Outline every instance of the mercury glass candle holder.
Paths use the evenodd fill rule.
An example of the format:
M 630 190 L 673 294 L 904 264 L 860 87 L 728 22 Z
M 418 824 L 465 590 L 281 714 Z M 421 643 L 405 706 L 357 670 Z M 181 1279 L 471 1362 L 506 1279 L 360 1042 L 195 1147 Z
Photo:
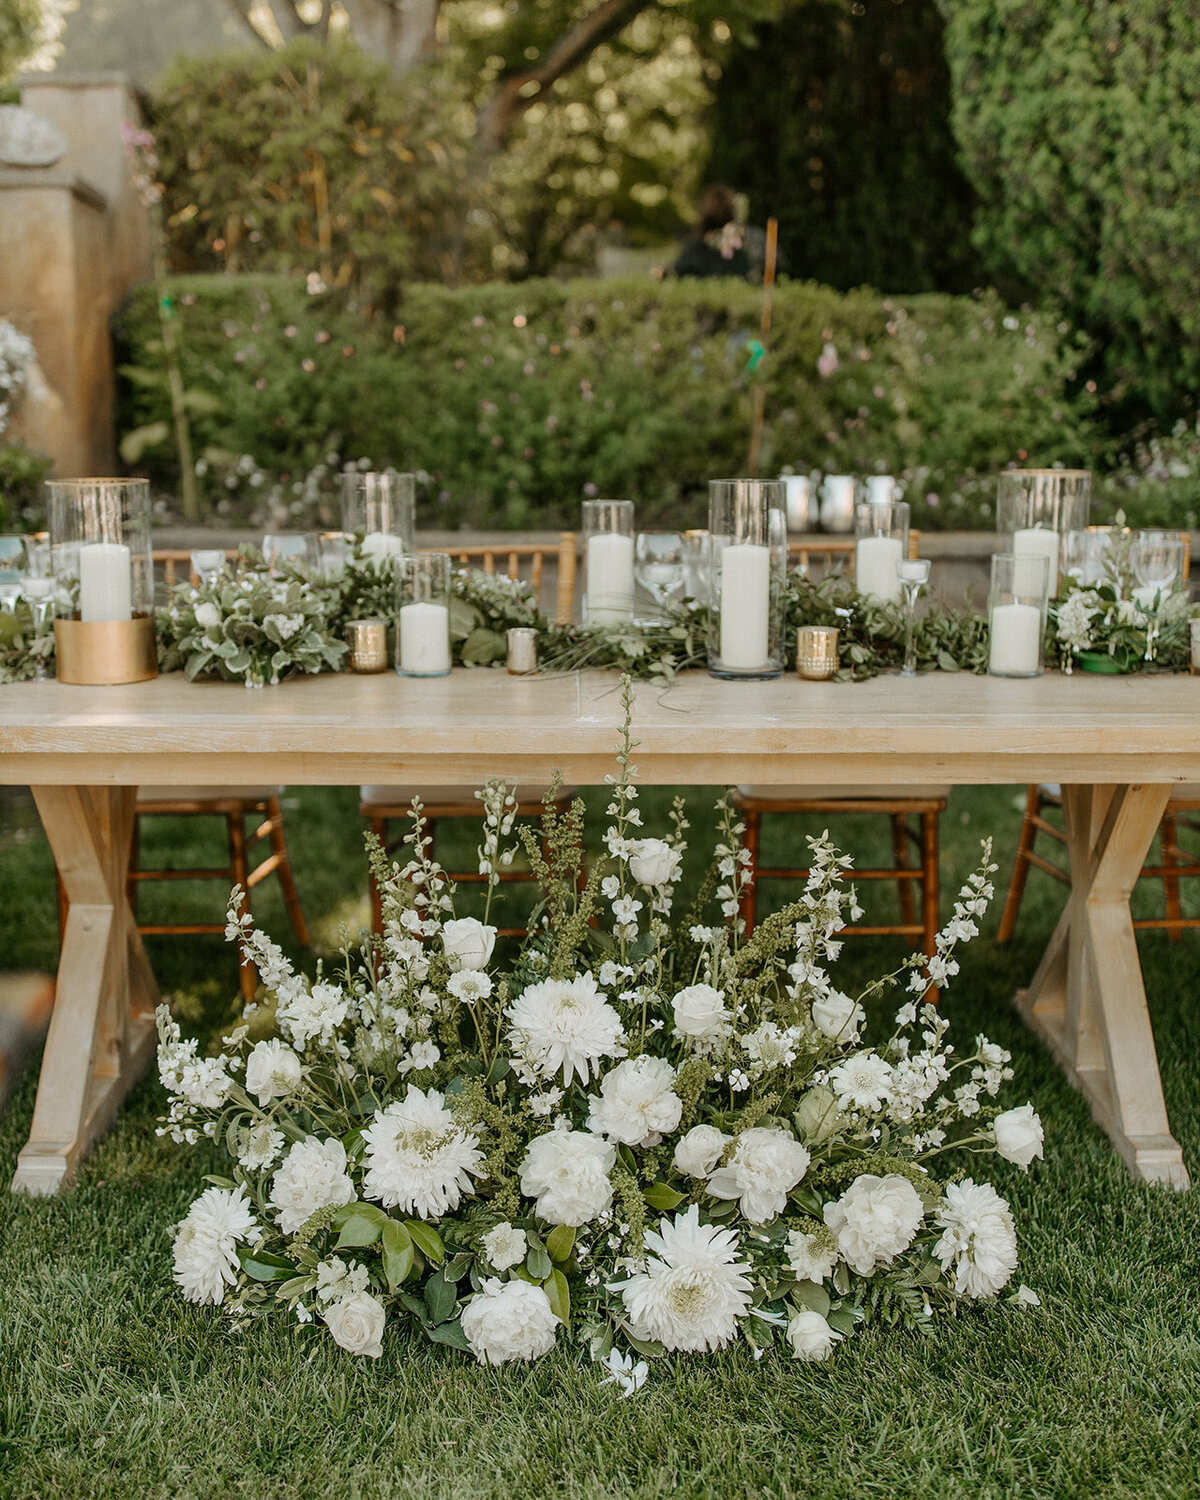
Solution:
M 538 671 L 538 632 L 535 628 L 523 627 L 513 627 L 506 630 L 507 672 L 511 675 L 532 675 Z
M 1000 553 L 1046 557 L 1049 568 L 1049 593 L 1052 598 L 1058 593 L 1063 541 L 1067 534 L 1087 529 L 1090 507 L 1090 472 L 1083 470 L 1010 470 L 1000 474 L 997 493 L 997 525 Z
M 449 629 L 451 560 L 448 554 L 431 552 L 400 555 L 397 566 L 397 592 L 396 671 L 402 676 L 425 677 L 448 675 L 452 664 Z
M 1040 676 L 1043 670 L 1043 647 L 1047 616 L 1050 563 L 1046 555 L 1006 553 L 992 556 L 991 587 L 989 598 L 989 646 L 988 671 L 990 675 L 1025 678 Z
M 584 571 L 583 616 L 585 623 L 593 625 L 615 625 L 632 621 L 634 609 L 634 507 L 631 501 L 599 499 L 582 502 L 582 524 Z
M 756 679 L 776 677 L 783 671 L 782 626 L 786 568 L 785 488 L 777 480 L 737 479 L 709 482 L 709 568 L 711 607 L 708 647 L 708 669 L 713 676 L 731 679 Z
M 349 670 L 361 674 L 371 674 L 384 671 L 388 665 L 387 622 L 381 618 L 365 618 L 346 622 L 345 635 L 349 649 L 347 663 Z
M 861 595 L 883 602 L 895 602 L 901 598 L 901 590 L 897 564 L 908 554 L 909 506 L 903 501 L 860 503 L 855 512 L 855 585 Z
M 832 627 L 802 626 L 797 628 L 796 669 L 799 676 L 807 680 L 827 680 L 835 674 L 839 666 L 839 653 L 838 648 L 839 630 Z
M 351 471 L 340 476 L 342 531 L 360 540 L 365 556 L 380 559 L 414 551 L 415 521 L 415 475 L 389 471 L 379 472 Z

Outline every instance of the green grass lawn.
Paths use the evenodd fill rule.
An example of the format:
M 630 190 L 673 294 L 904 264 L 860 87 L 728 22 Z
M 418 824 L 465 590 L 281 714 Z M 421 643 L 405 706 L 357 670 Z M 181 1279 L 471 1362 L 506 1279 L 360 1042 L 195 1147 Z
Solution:
M 1046 1159 L 1026 1175 L 998 1161 L 991 1175 L 1016 1212 L 1024 1257 L 1017 1277 L 1040 1293 L 1041 1309 L 984 1306 L 921 1334 L 861 1332 L 820 1367 L 769 1356 L 758 1365 L 742 1347 L 714 1357 L 663 1360 L 639 1398 L 622 1403 L 576 1352 L 560 1351 L 533 1367 L 492 1372 L 390 1327 L 382 1360 L 353 1363 L 320 1332 L 278 1325 L 235 1336 L 219 1313 L 186 1305 L 171 1284 L 169 1230 L 200 1189 L 198 1160 L 153 1135 L 163 1096 L 152 1076 L 142 1083 L 69 1192 L 55 1201 L 5 1197 L 0 1226 L 0 1496 L 492 1497 L 751 1496 L 1191 1496 L 1200 1494 L 1200 1197 L 1135 1184 L 1072 1090 L 1011 1008 L 1012 992 L 1030 977 L 1061 905 L 1062 890 L 1034 871 L 1016 940 L 1004 950 L 993 943 L 998 904 L 945 1002 L 960 1040 L 984 1030 L 1013 1051 L 1017 1076 L 1007 1102 L 1033 1101 L 1047 1125 Z M 1160 933 L 1139 938 L 1170 1116 L 1192 1173 L 1200 1178 L 1200 930 L 1173 945 Z M 342 924 L 365 918 L 365 873 L 354 789 L 289 793 L 289 835 L 298 881 L 317 943 L 331 947 Z M 30 805 L 12 797 L 0 803 L 0 963 L 52 969 L 56 958 L 52 866 Z M 194 1028 L 213 1027 L 227 1014 L 236 988 L 234 956 L 221 939 L 153 939 L 148 946 L 162 985 Z M 1004 885 L 1020 816 L 1017 788 L 960 790 L 943 821 L 943 894 L 948 900 L 977 857 L 979 836 L 994 833 Z M 34 1059 L 0 1117 L 0 1180 L 7 1183 L 29 1126 L 37 1072 Z M 845 988 L 902 954 L 901 946 L 883 939 L 847 944 L 840 973 Z M 194 827 L 164 826 L 153 838 L 153 857 L 203 858 Z M 882 832 L 837 822 L 833 834 L 864 863 Z M 284 941 L 283 907 L 270 881 L 255 898 L 262 924 Z M 705 843 L 707 792 L 691 793 L 694 840 Z M 211 911 L 223 894 L 211 887 L 194 898 Z M 644 802 L 661 812 L 667 797 L 655 791 Z

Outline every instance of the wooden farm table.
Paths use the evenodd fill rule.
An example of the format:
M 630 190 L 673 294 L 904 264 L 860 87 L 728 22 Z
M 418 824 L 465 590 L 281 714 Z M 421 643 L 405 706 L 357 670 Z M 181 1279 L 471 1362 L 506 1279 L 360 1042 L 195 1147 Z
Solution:
M 114 1112 L 151 1051 L 157 990 L 124 894 L 130 830 L 137 784 L 348 784 L 428 779 L 442 784 L 503 774 L 531 780 L 560 768 L 570 781 L 596 785 L 611 770 L 621 715 L 617 680 L 603 672 L 517 679 L 498 672 L 458 670 L 444 679 L 337 676 L 304 679 L 261 691 L 171 677 L 123 687 L 89 688 L 35 682 L 0 688 L 0 782 L 30 784 L 70 900 L 54 1016 L 46 1048 L 30 1139 L 20 1155 L 13 1186 L 39 1194 L 57 1191 Z M 1070 898 L 1035 978 L 1017 1000 L 1134 1171 L 1148 1180 L 1188 1187 L 1188 1175 L 1167 1121 L 1128 901 L 1174 781 L 1200 781 L 1200 681 L 1184 676 L 1133 680 L 1085 675 L 1020 681 L 937 674 L 909 682 L 890 675 L 856 685 L 799 682 L 723 683 L 690 673 L 669 690 L 642 685 L 637 690 L 635 758 L 642 781 L 667 784 L 827 782 L 840 785 L 1061 782 L 1073 877 Z

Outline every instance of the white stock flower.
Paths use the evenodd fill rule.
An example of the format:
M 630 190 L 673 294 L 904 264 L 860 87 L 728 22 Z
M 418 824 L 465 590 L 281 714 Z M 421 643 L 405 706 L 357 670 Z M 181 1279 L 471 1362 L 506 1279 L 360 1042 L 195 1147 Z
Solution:
M 261 1234 L 242 1187 L 229 1191 L 212 1187 L 205 1191 L 193 1204 L 177 1228 L 173 1245 L 174 1278 L 187 1301 L 214 1306 L 223 1301 L 226 1286 L 234 1285 L 237 1278 L 236 1246 L 243 1242 L 257 1242 Z
M 794 1229 L 789 1232 L 785 1248 L 788 1263 L 798 1280 L 806 1280 L 819 1283 L 831 1276 L 839 1258 L 836 1245 L 826 1242 L 827 1230 L 808 1232 L 802 1229 Z
M 452 971 L 465 970 L 479 970 L 485 968 L 491 957 L 498 929 L 484 924 L 476 919 L 468 917 L 449 920 L 442 925 L 441 932 L 444 950 Z
M 282 998 L 277 1011 L 277 1023 L 290 1037 L 294 1044 L 303 1050 L 314 1037 L 324 1042 L 331 1041 L 336 1030 L 347 1017 L 349 1006 L 348 999 L 336 985 L 318 982 L 307 992 L 300 983 L 290 988 Z
M 320 1312 L 335 1342 L 350 1353 L 375 1358 L 382 1355 L 381 1340 L 385 1322 L 385 1308 L 375 1297 L 364 1291 L 328 1305 Z
M 635 881 L 646 888 L 657 888 L 674 883 L 681 873 L 682 859 L 677 850 L 663 839 L 645 838 L 632 841 L 628 847 L 628 857 L 629 869 Z
M 737 1199 L 743 1215 L 752 1223 L 762 1223 L 774 1218 L 784 1210 L 788 1192 L 802 1180 L 810 1161 L 810 1152 L 786 1131 L 773 1127 L 755 1127 L 742 1132 L 737 1138 L 733 1156 L 727 1165 L 716 1170 L 708 1179 L 708 1192 L 719 1199 Z
M 822 1361 L 829 1358 L 836 1343 L 842 1340 L 844 1335 L 834 1330 L 820 1313 L 812 1309 L 803 1309 L 793 1314 L 788 1323 L 787 1336 L 795 1358 L 805 1362 Z
M 846 994 L 832 989 L 828 994 L 813 1000 L 811 1007 L 812 1021 L 817 1030 L 829 1039 L 844 1042 L 857 1041 L 866 1019 L 863 1007 Z
M 477 1137 L 465 1131 L 445 1104 L 443 1095 L 433 1089 L 427 1093 L 409 1083 L 406 1098 L 376 1112 L 373 1123 L 363 1130 L 366 1170 L 363 1180 L 364 1196 L 379 1200 L 385 1208 L 396 1207 L 425 1219 L 436 1219 L 457 1209 L 462 1193 L 472 1191 L 471 1176 L 480 1177 L 483 1157 Z
M 612 1200 L 612 1185 L 608 1175 L 616 1160 L 615 1147 L 600 1137 L 586 1132 L 567 1130 L 553 1130 L 531 1140 L 519 1169 L 521 1192 L 536 1201 L 536 1213 L 549 1223 L 579 1227 L 591 1221 L 608 1208 Z
M 333 1137 L 323 1141 L 311 1136 L 293 1145 L 273 1178 L 269 1202 L 278 1211 L 280 1227 L 285 1235 L 295 1234 L 318 1209 L 330 1206 L 340 1207 L 356 1200 L 355 1188 L 346 1170 L 347 1164 L 345 1149 L 341 1141 Z
M 365 1291 L 369 1280 L 369 1274 L 366 1266 L 359 1263 L 349 1264 L 336 1255 L 327 1260 L 320 1262 L 316 1269 L 317 1282 L 315 1292 L 317 1303 L 323 1304 L 345 1300 Z
M 893 1073 L 891 1065 L 875 1052 L 863 1051 L 852 1055 L 830 1071 L 829 1083 L 842 1110 L 855 1109 L 870 1112 L 881 1110 L 892 1098 Z
M 1026 1169 L 1034 1158 L 1042 1158 L 1044 1135 L 1042 1124 L 1031 1104 L 1027 1103 L 999 1114 L 994 1121 L 994 1130 L 997 1152 L 1001 1157 Z
M 559 1320 L 551 1308 L 548 1297 L 542 1288 L 519 1279 L 503 1283 L 495 1278 L 484 1279 L 482 1289 L 466 1303 L 461 1316 L 462 1331 L 477 1361 L 482 1364 L 498 1365 L 511 1360 L 532 1360 L 542 1357 L 554 1347 Z
M 657 1232 L 646 1230 L 643 1242 L 650 1253 L 645 1269 L 623 1283 L 613 1284 L 609 1289 L 620 1291 L 635 1337 L 660 1341 L 668 1349 L 700 1352 L 722 1347 L 737 1335 L 738 1320 L 746 1314 L 750 1301 L 749 1264 L 740 1258 L 739 1240 L 733 1231 L 699 1223 L 697 1205 L 693 1205 L 684 1213 L 660 1222 Z
M 673 1159 L 676 1169 L 686 1175 L 699 1179 L 707 1179 L 714 1169 L 725 1147 L 732 1138 L 715 1127 L 703 1124 L 692 1127 L 677 1143 Z
M 264 1106 L 276 1098 L 283 1098 L 294 1092 L 302 1079 L 302 1065 L 299 1057 L 292 1049 L 278 1039 L 273 1038 L 256 1044 L 248 1056 L 246 1064 L 246 1092 L 256 1096 L 260 1106 Z
M 1018 1256 L 1015 1226 L 1008 1203 L 987 1183 L 976 1184 L 969 1178 L 957 1183 L 947 1183 L 943 1205 L 938 1209 L 937 1220 L 944 1232 L 933 1247 L 933 1252 L 945 1271 L 955 1262 L 955 1289 L 959 1295 L 974 1298 L 992 1297 L 1007 1284 L 1017 1265 Z
M 523 1263 L 527 1252 L 528 1244 L 526 1232 L 503 1220 L 482 1237 L 482 1244 L 489 1262 L 496 1271 L 503 1272 Z
M 700 983 L 685 988 L 676 993 L 672 1001 L 676 1034 L 689 1040 L 704 1041 L 717 1038 L 727 1032 L 730 1018 L 722 993 L 711 985 Z
M 597 988 L 594 976 L 588 973 L 570 980 L 547 979 L 527 987 L 504 1013 L 511 1024 L 507 1040 L 537 1074 L 546 1079 L 561 1073 L 562 1084 L 570 1084 L 575 1077 L 585 1084 L 599 1071 L 597 1065 L 603 1057 L 624 1057 L 624 1034 L 620 1016 Z
M 674 1069 L 665 1059 L 647 1055 L 621 1062 L 608 1072 L 601 1082 L 599 1096 L 589 1096 L 588 1130 L 628 1145 L 653 1145 L 679 1125 L 683 1102 L 671 1091 L 676 1077 Z
M 824 1204 L 824 1220 L 836 1237 L 840 1254 L 859 1275 L 870 1276 L 879 1262 L 890 1263 L 912 1244 L 924 1217 L 924 1208 L 913 1184 L 897 1174 L 885 1175 L 861 1174 L 838 1201 Z

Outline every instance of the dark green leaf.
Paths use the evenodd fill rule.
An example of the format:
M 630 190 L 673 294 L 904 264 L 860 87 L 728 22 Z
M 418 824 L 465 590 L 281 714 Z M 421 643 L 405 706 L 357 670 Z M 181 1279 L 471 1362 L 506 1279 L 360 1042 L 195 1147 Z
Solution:
M 666 1183 L 656 1182 L 644 1190 L 645 1201 L 652 1207 L 660 1211 L 669 1211 L 675 1208 L 684 1201 L 684 1195 L 672 1189 Z
M 405 1226 L 413 1240 L 426 1258 L 435 1265 L 440 1265 L 445 1258 L 445 1248 L 440 1236 L 432 1227 L 419 1220 L 407 1220 Z
M 571 1256 L 575 1240 L 575 1230 L 571 1226 L 560 1225 L 551 1231 L 546 1240 L 546 1248 L 552 1261 L 563 1263 Z
M 447 1280 L 442 1272 L 437 1272 L 429 1277 L 425 1283 L 423 1292 L 430 1319 L 435 1325 L 445 1322 L 453 1313 L 456 1303 L 456 1289 L 454 1283 Z
M 282 1282 L 292 1279 L 296 1274 L 296 1267 L 290 1262 L 267 1251 L 256 1251 L 243 1247 L 238 1250 L 237 1254 L 240 1265 L 252 1279 L 262 1282 Z

